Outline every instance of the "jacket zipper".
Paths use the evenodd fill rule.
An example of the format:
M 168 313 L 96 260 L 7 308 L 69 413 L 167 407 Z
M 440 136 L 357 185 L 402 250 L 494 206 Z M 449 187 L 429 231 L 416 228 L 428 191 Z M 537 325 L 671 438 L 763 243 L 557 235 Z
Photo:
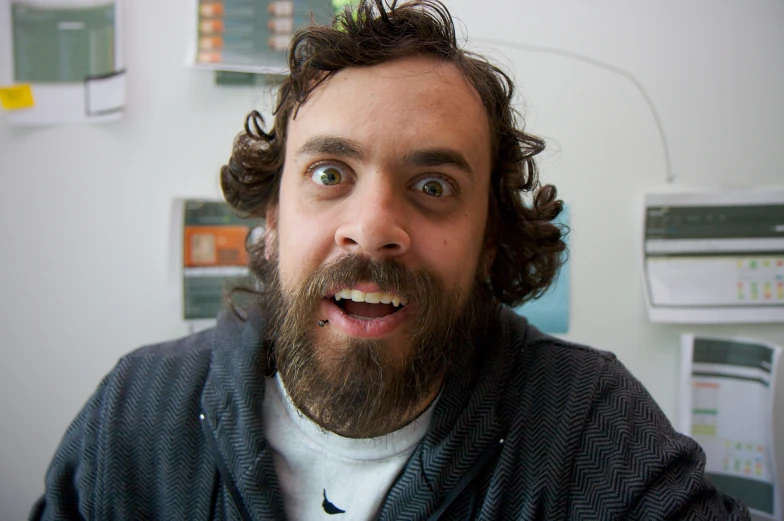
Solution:
M 482 469 L 499 455 L 505 441 L 504 435 L 501 435 L 490 445 L 484 449 L 475 462 L 461 478 L 454 487 L 447 495 L 439 508 L 429 517 L 427 521 L 438 521 L 441 517 L 452 504 L 473 481 Z
M 199 417 L 202 428 L 215 464 L 222 479 L 228 489 L 234 503 L 243 521 L 252 521 L 252 518 L 233 479 L 223 458 L 218 448 L 217 442 L 206 421 L 203 411 Z

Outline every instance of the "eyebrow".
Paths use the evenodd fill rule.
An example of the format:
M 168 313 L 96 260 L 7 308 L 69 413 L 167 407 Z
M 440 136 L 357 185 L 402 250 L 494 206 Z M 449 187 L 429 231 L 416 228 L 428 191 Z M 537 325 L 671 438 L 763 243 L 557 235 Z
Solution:
M 464 156 L 459 152 L 455 150 L 447 148 L 432 148 L 434 149 L 415 150 L 408 152 L 403 159 L 403 164 L 407 166 L 420 167 L 447 166 L 451 166 L 468 173 L 472 181 L 474 180 L 474 173 Z
M 366 155 L 360 142 L 345 138 L 330 136 L 314 136 L 306 141 L 297 151 L 297 155 L 313 155 L 326 154 L 339 156 L 360 161 L 364 160 Z

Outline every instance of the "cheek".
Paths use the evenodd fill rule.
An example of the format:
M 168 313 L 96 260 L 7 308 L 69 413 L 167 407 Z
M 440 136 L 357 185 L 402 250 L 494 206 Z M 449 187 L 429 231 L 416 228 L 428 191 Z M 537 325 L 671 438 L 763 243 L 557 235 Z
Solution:
M 484 219 L 480 222 L 469 216 L 464 216 L 447 228 L 436 226 L 426 231 L 423 226 L 420 237 L 422 246 L 420 251 L 422 256 L 426 258 L 425 262 L 435 272 L 439 275 L 447 286 L 458 287 L 465 287 L 471 284 L 477 269 L 484 244 Z
M 281 211 L 278 226 L 279 233 L 278 248 L 280 277 L 283 287 L 289 289 L 295 287 L 317 267 L 322 263 L 334 244 L 334 231 L 330 228 L 329 220 L 313 215 L 295 205 L 290 205 L 287 211 Z

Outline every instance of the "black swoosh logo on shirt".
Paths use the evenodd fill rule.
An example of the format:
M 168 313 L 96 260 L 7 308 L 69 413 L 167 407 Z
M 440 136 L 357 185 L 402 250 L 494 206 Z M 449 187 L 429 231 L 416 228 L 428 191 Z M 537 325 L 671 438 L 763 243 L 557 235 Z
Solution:
M 326 513 L 332 515 L 345 513 L 345 511 L 339 508 L 332 503 L 328 500 L 326 495 L 326 491 L 324 488 L 323 493 L 324 500 L 323 498 L 322 507 Z

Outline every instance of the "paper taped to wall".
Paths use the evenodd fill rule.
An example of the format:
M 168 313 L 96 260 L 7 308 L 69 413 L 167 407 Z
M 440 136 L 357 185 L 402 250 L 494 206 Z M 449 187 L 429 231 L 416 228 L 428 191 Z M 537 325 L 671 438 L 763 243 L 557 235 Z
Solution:
M 21 84 L 7 87 L 0 87 L 0 106 L 6 110 L 18 110 L 34 107 L 35 103 L 30 84 Z
M 125 103 L 125 78 L 121 32 L 121 0 L 11 0 L 11 42 L 13 50 L 11 76 L 15 84 L 28 86 L 35 102 L 8 112 L 8 118 L 11 123 L 21 125 L 47 125 L 84 122 L 105 122 L 121 118 Z
M 681 391 L 680 430 L 695 439 L 704 449 L 706 456 L 705 472 L 720 490 L 742 500 L 754 514 L 778 521 L 782 521 L 781 500 L 778 493 L 774 447 L 773 424 L 775 374 L 782 348 L 772 344 L 756 341 L 688 335 L 683 335 L 681 341 Z
M 569 329 L 570 311 L 570 268 L 567 253 L 563 254 L 564 263 L 559 270 L 552 284 L 545 293 L 535 300 L 529 301 L 513 309 L 516 313 L 527 318 L 529 322 L 544 332 L 554 334 L 567 333 Z M 569 223 L 569 207 L 565 205 L 563 210 L 556 220 L 557 224 L 568 229 Z M 568 233 L 563 239 L 568 243 Z
M 654 322 L 703 323 L 784 322 L 784 189 L 761 192 L 748 192 L 701 194 L 659 194 L 646 196 L 644 232 L 644 280 L 649 317 Z
M 179 275 L 177 279 L 182 285 L 181 291 L 182 319 L 187 322 L 209 320 L 214 320 L 223 308 L 225 292 L 230 286 L 247 281 L 249 272 L 246 246 L 247 240 L 255 240 L 250 231 L 259 223 L 259 219 L 245 219 L 238 217 L 235 211 L 223 201 L 188 199 L 175 199 L 174 204 L 172 248 L 175 257 L 179 258 Z
M 314 20 L 319 23 L 329 23 L 336 12 L 344 6 L 354 4 L 357 0 L 193 0 L 193 28 L 191 32 L 186 63 L 195 67 L 226 71 L 250 72 L 268 74 L 287 74 L 287 52 L 296 29 L 309 24 Z

